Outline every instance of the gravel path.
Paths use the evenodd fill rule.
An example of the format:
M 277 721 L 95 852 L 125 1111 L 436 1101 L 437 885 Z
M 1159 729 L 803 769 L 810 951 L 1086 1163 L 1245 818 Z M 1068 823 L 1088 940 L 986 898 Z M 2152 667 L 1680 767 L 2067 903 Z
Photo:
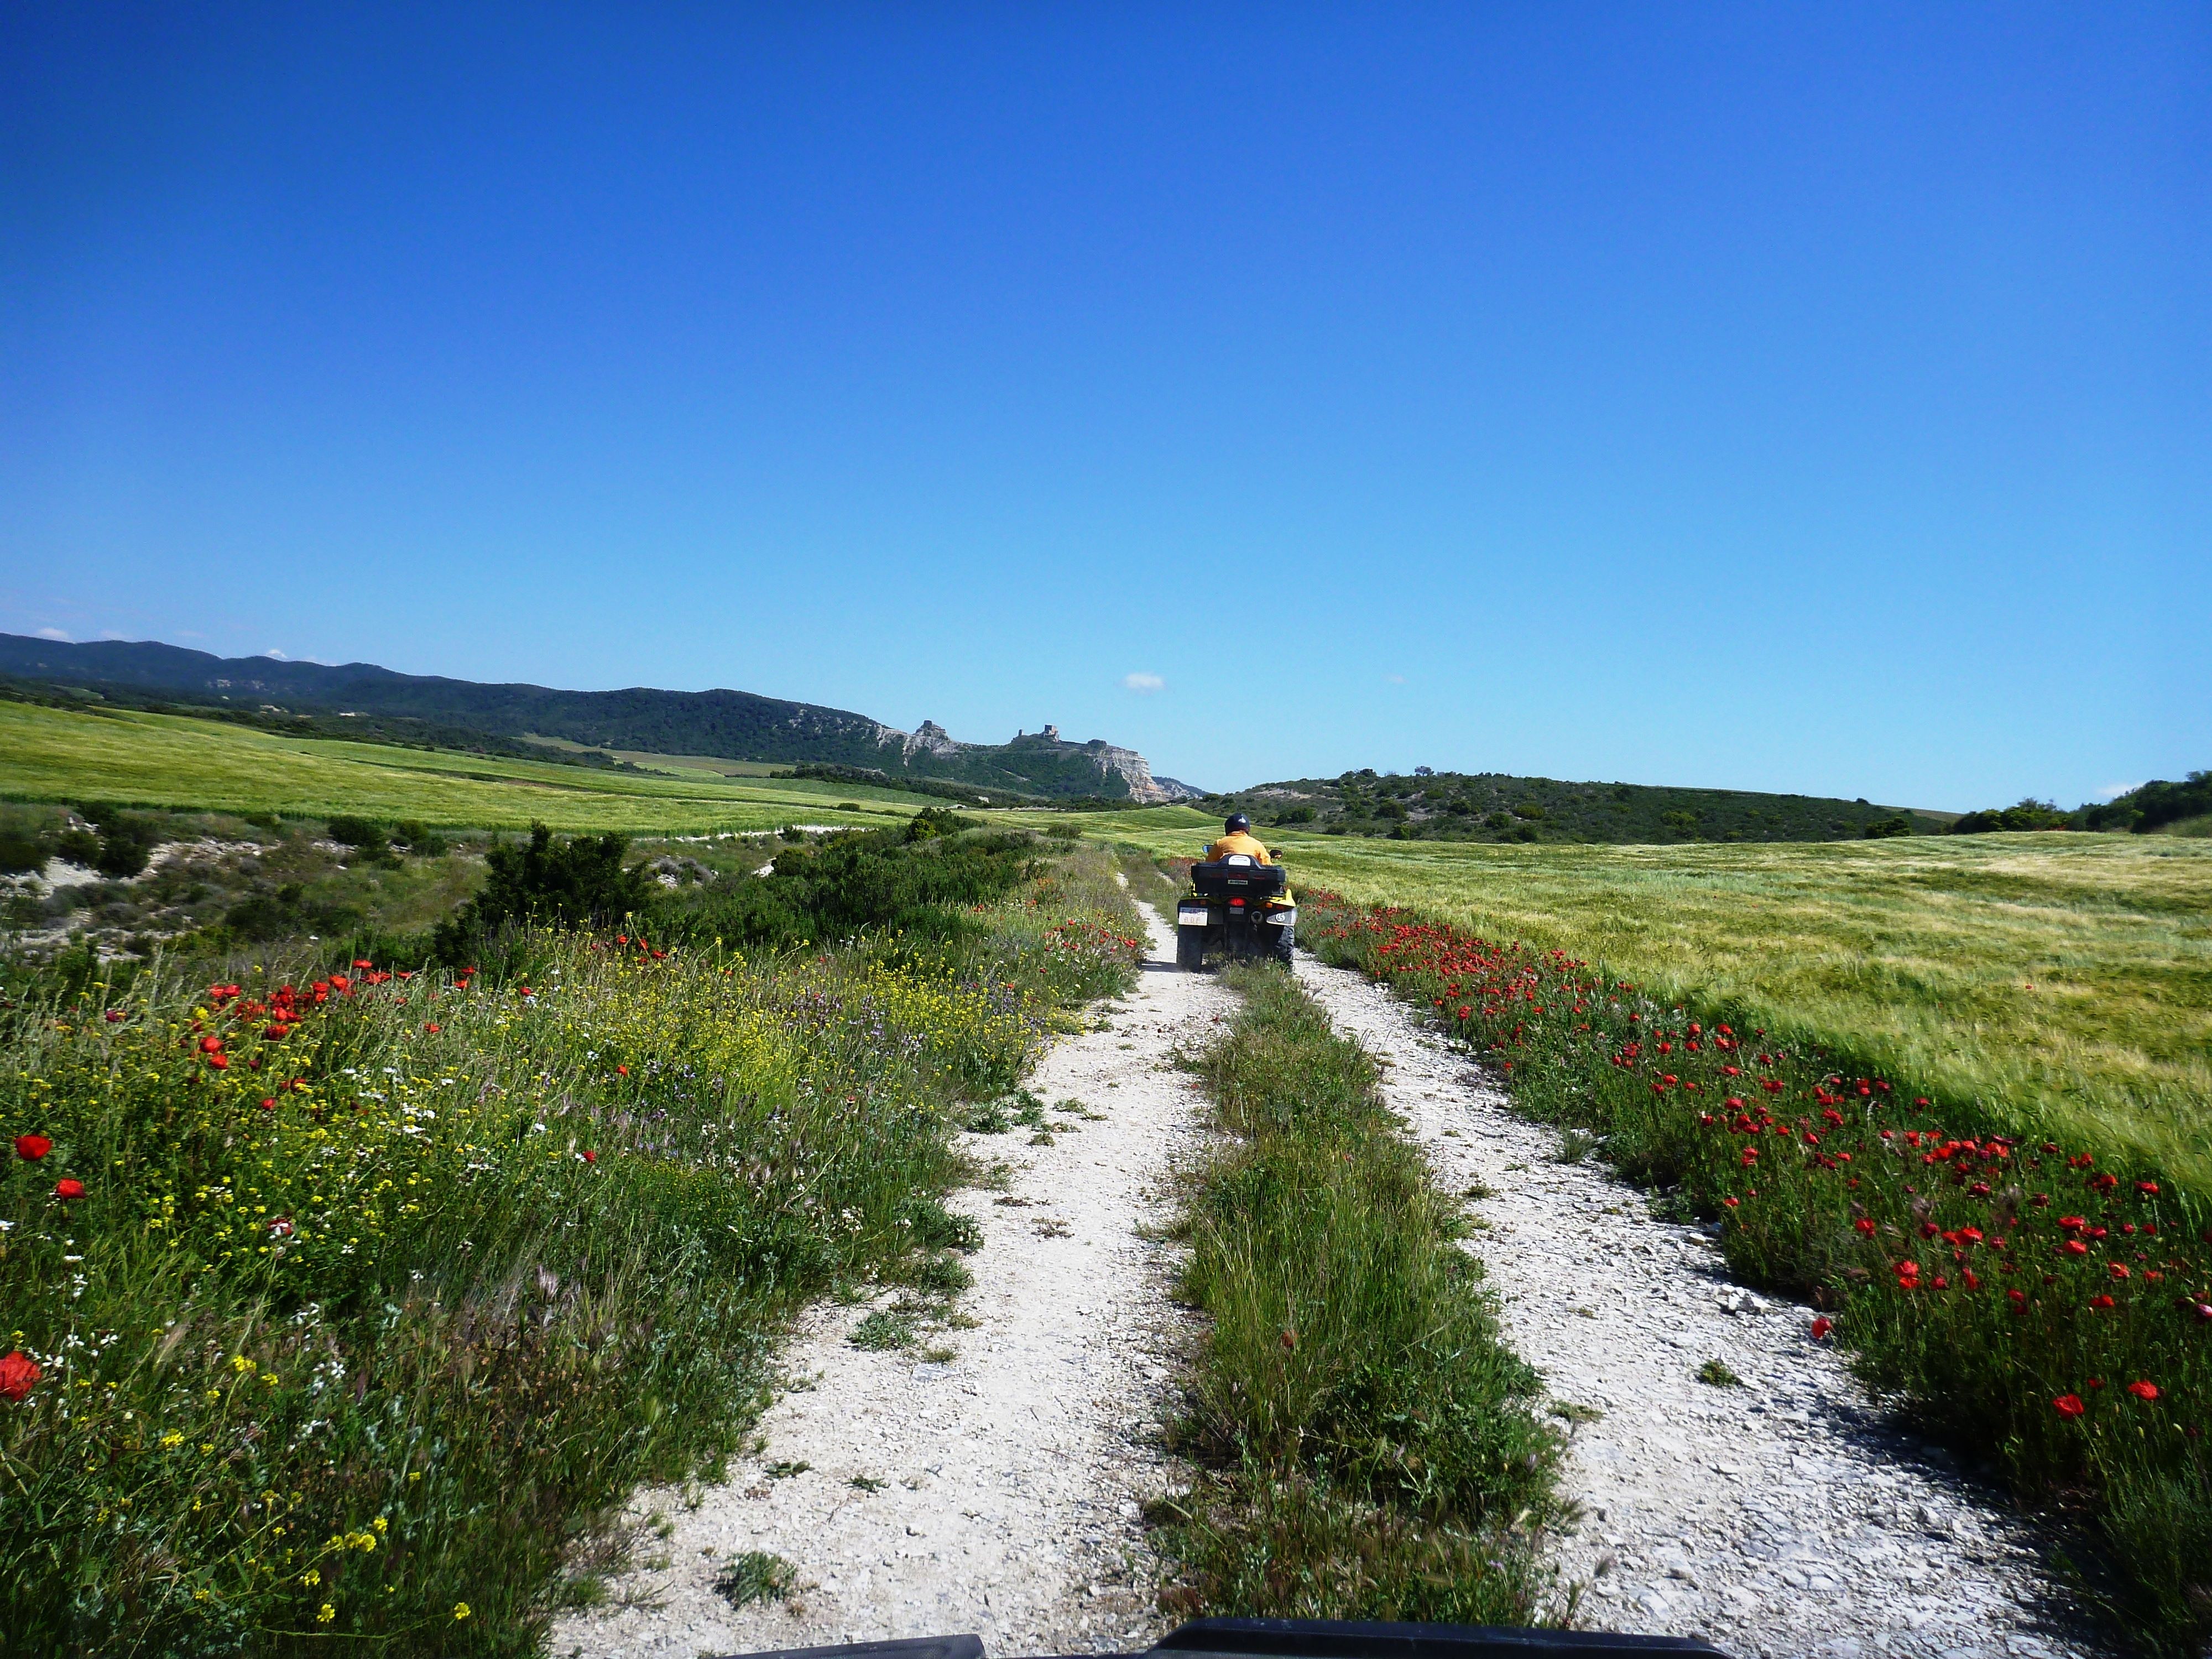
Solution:
M 957 1304 L 974 1328 L 927 1334 L 916 1351 L 862 1352 L 845 1339 L 870 1308 L 821 1305 L 806 1318 L 783 1358 L 790 1385 L 762 1420 L 764 1450 L 733 1462 L 727 1483 L 701 1492 L 641 1493 L 637 1513 L 663 1512 L 670 1531 L 643 1566 L 614 1583 L 611 1605 L 561 1621 L 550 1652 L 673 1659 L 849 1641 L 976 1632 L 994 1656 L 1143 1647 L 1168 1626 L 1153 1607 L 1158 1573 L 1145 1541 L 1138 1506 L 1171 1483 L 1158 1432 L 1189 1327 L 1168 1298 L 1173 1250 L 1145 1237 L 1173 1218 L 1170 1169 L 1194 1149 L 1209 1115 L 1196 1080 L 1164 1065 L 1176 1045 L 1197 1046 L 1235 1002 L 1212 979 L 1174 972 L 1172 932 L 1152 920 L 1153 954 L 1133 994 L 1104 1010 L 1109 1027 L 1056 1042 L 1030 1085 L 1045 1101 L 1079 1100 L 1096 1118 L 1055 1113 L 1051 1145 L 1030 1145 L 1030 1131 L 963 1137 L 979 1163 L 1010 1165 L 1003 1188 L 957 1194 L 953 1206 L 981 1221 L 985 1243 L 967 1261 L 976 1282 Z M 796 1571 L 793 1594 L 735 1609 L 714 1587 L 732 1558 L 750 1551 L 781 1556 Z M 941 1364 L 918 1356 L 939 1341 L 958 1351 Z
M 1382 986 L 1300 955 L 1298 977 L 1339 1025 L 1386 1062 L 1386 1094 L 1450 1189 L 1493 1188 L 1474 1209 L 1488 1226 L 1472 1242 L 1500 1297 L 1509 1342 L 1544 1374 L 1553 1401 L 1603 1413 L 1576 1425 L 1562 1484 L 1585 1516 L 1559 1552 L 1564 1579 L 1589 1585 L 1575 1621 L 1584 1627 L 1701 1636 L 1736 1656 L 2052 1656 L 2085 1652 L 2039 1569 L 2032 1536 L 2008 1511 L 2002 1493 L 1962 1480 L 1942 1450 L 1911 1439 L 1872 1408 L 1835 1353 L 1810 1340 L 1808 1311 L 1729 1285 L 1716 1246 L 1701 1230 L 1652 1220 L 1641 1196 L 1597 1165 L 1558 1163 L 1559 1134 L 1515 1116 L 1501 1090 Z M 1705 1385 L 1695 1373 L 1716 1358 L 1742 1380 L 1740 1388 Z

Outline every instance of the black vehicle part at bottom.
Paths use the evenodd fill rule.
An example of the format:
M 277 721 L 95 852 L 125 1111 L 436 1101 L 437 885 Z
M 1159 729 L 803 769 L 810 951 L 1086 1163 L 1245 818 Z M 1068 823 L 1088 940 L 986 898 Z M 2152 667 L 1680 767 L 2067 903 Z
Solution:
M 1526 1628 L 1373 1622 L 1217 1618 L 1188 1621 L 1144 1653 L 1183 1659 L 1573 1659 L 1581 1656 L 1631 1655 L 1727 1656 L 1700 1638 Z M 768 1651 L 742 1659 L 985 1659 L 982 1641 L 974 1634 Z

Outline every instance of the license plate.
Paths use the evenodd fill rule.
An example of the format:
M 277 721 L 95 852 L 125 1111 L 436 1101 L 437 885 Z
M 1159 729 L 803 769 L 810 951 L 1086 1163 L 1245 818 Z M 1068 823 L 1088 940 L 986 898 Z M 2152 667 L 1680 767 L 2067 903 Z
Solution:
M 1204 908 L 1179 908 L 1178 923 L 1183 926 L 1205 926 L 1210 924 L 1211 912 Z

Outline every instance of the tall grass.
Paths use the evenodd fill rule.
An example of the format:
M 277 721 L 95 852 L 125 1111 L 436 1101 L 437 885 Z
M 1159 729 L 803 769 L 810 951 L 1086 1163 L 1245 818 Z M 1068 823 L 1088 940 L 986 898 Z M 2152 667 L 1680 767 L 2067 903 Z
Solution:
M 790 957 L 666 950 L 629 937 L 540 934 L 520 941 L 511 980 L 387 975 L 372 967 L 312 979 L 270 961 L 221 984 L 152 972 L 112 1004 L 97 990 L 12 1016 L 0 1065 L 0 1125 L 17 1150 L 0 1169 L 0 1298 L 19 1358 L 0 1368 L 0 1653 L 278 1654 L 344 1638 L 427 1654 L 531 1652 L 561 1599 L 586 1594 L 613 1513 L 635 1484 L 714 1468 L 761 1404 L 766 1352 L 790 1311 L 839 1279 L 940 1284 L 956 1278 L 941 1249 L 962 1237 L 938 1198 L 963 1172 L 949 1137 L 960 1098 L 1008 1089 L 1045 1039 L 1066 998 L 1126 985 L 1131 965 L 1098 871 L 1075 870 L 970 918 L 957 961 L 897 939 Z
M 1605 966 L 1476 937 L 1397 912 L 1369 910 L 1309 890 L 1302 939 L 1320 955 L 1383 978 L 1498 1065 L 1519 1108 L 1537 1117 L 1597 1132 L 1607 1156 L 1631 1176 L 1677 1190 L 1676 1203 L 1724 1223 L 1723 1245 L 1738 1277 L 1814 1301 L 1863 1379 L 1927 1431 L 1996 1464 L 2027 1500 L 2084 1520 L 2096 1549 L 2080 1561 L 2085 1587 L 2150 1651 L 2199 1654 L 2212 1626 L 2212 1212 L 2166 1170 L 2013 1132 L 2006 1112 L 1891 1073 L 1867 1053 L 1793 1043 L 1730 1006 L 1658 1000 Z
M 1551 1489 L 1558 1443 L 1529 1408 L 1536 1376 L 1504 1347 L 1474 1259 L 1455 1246 L 1457 1209 L 1429 1186 L 1422 1160 L 1379 1103 L 1373 1059 L 1331 1030 L 1327 1016 L 1277 969 L 1230 969 L 1245 1007 L 1199 1063 L 1235 1143 L 1199 1170 L 1188 1209 L 1192 1249 L 1183 1290 L 1212 1321 L 1178 1438 L 1205 1471 L 1188 1499 L 1170 1507 L 1166 1540 L 1185 1570 L 1175 1598 L 1187 1611 L 1231 1614 L 1528 1624 L 1543 1589 L 1537 1541 L 1554 1511 Z

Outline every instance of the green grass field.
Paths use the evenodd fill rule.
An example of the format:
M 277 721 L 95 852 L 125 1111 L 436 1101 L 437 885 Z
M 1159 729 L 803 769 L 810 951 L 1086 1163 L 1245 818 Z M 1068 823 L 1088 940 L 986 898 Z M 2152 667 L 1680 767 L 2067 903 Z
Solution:
M 1485 935 L 1564 949 L 1666 996 L 1729 1006 L 1792 1037 L 1851 1048 L 1919 1085 L 1980 1100 L 2005 1118 L 2165 1170 L 2202 1193 L 2212 1184 L 2212 846 L 2186 838 L 2068 833 L 1777 845 L 1510 847 L 1357 840 L 1273 831 L 1297 883 L 1329 888 L 1360 902 L 1400 904 Z M 1214 824 L 1187 808 L 1085 815 L 1087 830 L 1164 854 L 1190 856 Z
M 653 835 L 769 829 L 793 822 L 869 823 L 944 802 L 863 786 L 798 780 L 713 776 L 702 768 L 687 776 L 648 776 L 519 760 L 276 736 L 215 721 L 144 713 L 86 714 L 0 702 L 0 798 L 32 801 L 102 800 L 126 805 L 323 817 L 343 811 L 382 819 L 413 818 L 439 828 L 516 829 L 542 821 L 557 830 Z M 840 810 L 840 802 L 856 802 L 861 811 Z
M 2212 1152 L 2203 1134 L 2212 1097 L 2212 842 L 2173 836 L 1997 836 L 1807 844 L 1532 847 L 1367 840 L 1272 830 L 1299 880 L 1364 902 L 1399 903 L 1482 933 L 1565 949 L 1659 992 L 1729 1005 L 1792 1036 L 1851 1048 L 1922 1085 L 1979 1098 L 2005 1116 L 2163 1167 L 2201 1190 L 2212 1189 Z M 868 823 L 942 802 L 865 786 L 799 780 L 607 773 L 554 764 L 283 737 L 173 715 L 87 714 L 0 703 L 0 797 L 319 816 L 341 811 L 457 828 L 513 829 L 541 820 L 560 830 L 662 835 L 774 828 L 792 822 Z M 1050 816 L 1157 854 L 1192 854 L 1218 829 L 1216 818 L 1186 806 Z M 1040 813 L 981 814 L 1035 825 Z

